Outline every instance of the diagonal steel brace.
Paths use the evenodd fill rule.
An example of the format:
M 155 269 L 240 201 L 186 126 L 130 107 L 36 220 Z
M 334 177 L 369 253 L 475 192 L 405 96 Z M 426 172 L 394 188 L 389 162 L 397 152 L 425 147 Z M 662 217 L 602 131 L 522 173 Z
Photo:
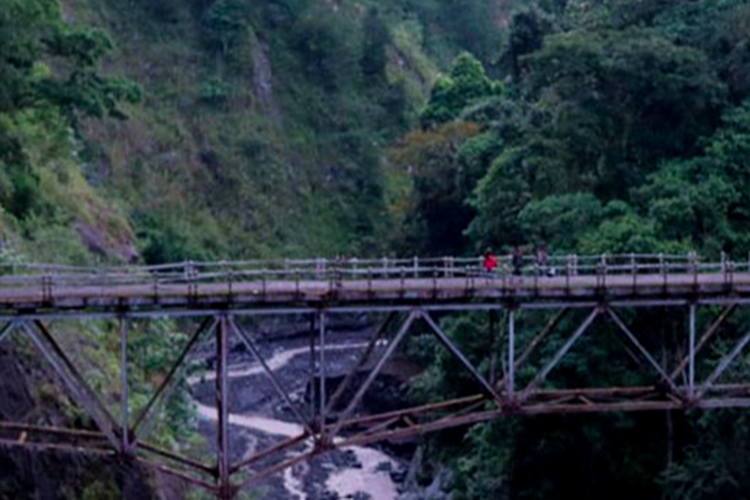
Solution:
M 527 386 L 521 393 L 521 399 L 526 399 L 533 390 L 546 380 L 546 378 L 573 346 L 576 342 L 587 330 L 594 320 L 601 312 L 599 307 L 596 307 L 587 317 L 575 332 L 557 352 L 551 360 L 539 371 L 537 375 Z
M 448 350 L 464 367 L 468 371 L 484 392 L 495 400 L 498 404 L 502 406 L 503 400 L 488 381 L 485 379 L 473 365 L 457 347 L 427 312 L 421 311 L 420 315 L 430 327 L 439 340 Z
M 386 363 L 410 329 L 414 321 L 418 318 L 420 314 L 418 310 L 413 310 L 402 325 L 398 332 L 388 345 L 385 352 L 381 356 L 375 367 L 370 373 L 349 404 L 340 415 L 329 435 L 331 439 L 336 436 L 345 422 L 359 403 L 361 399 L 380 373 Z
M 750 330 L 745 335 L 735 346 L 733 350 L 722 358 L 719 364 L 714 371 L 705 381 L 700 388 L 696 395 L 696 399 L 701 399 L 714 383 L 726 370 L 733 361 L 739 356 L 750 341 Z
M 229 317 L 228 320 L 231 327 L 238 335 L 240 339 L 261 365 L 265 373 L 269 379 L 275 390 L 293 412 L 296 419 L 305 429 L 310 435 L 314 434 L 309 422 L 305 419 L 300 411 L 290 398 L 288 392 L 262 356 L 259 349 L 250 335 L 235 322 L 233 317 Z
M 711 337 L 713 337 L 722 325 L 727 319 L 737 308 L 737 303 L 733 303 L 724 309 L 717 319 L 715 320 L 698 341 L 695 346 L 695 355 L 697 355 L 702 349 Z M 686 354 L 675 370 L 670 375 L 671 379 L 674 380 L 688 368 L 690 360 L 690 356 Z
M 329 414 L 333 412 L 335 407 L 354 379 L 356 373 L 366 365 L 370 358 L 383 334 L 396 317 L 398 313 L 391 312 L 385 320 L 373 333 L 368 342 L 367 346 L 361 355 L 356 364 L 349 372 L 344 379 L 338 386 L 328 403 L 328 408 L 326 413 Z
M 150 425 L 156 413 L 152 410 L 160 400 L 168 399 L 164 395 L 172 384 L 173 380 L 182 372 L 186 369 L 186 365 L 185 360 L 193 348 L 204 334 L 215 329 L 219 319 L 212 317 L 208 317 L 202 322 L 181 352 L 176 361 L 170 370 L 167 376 L 137 418 L 131 428 L 131 433 L 133 441 L 148 434 Z M 139 428 L 144 427 L 144 430 L 138 435 Z
M 16 322 L 12 321 L 6 324 L 1 330 L 0 328 L 0 344 L 8 338 L 15 328 L 16 326 Z
M 67 387 L 68 391 L 75 402 L 83 407 L 115 449 L 120 449 L 121 441 L 114 432 L 114 426 L 101 411 L 101 403 L 95 396 L 91 397 L 93 390 L 86 391 L 87 383 L 75 376 L 68 368 L 58 355 L 56 344 L 47 345 L 42 335 L 30 325 L 25 322 L 21 325 L 33 342 Z
M 643 346 L 615 312 L 614 310 L 607 306 L 606 310 L 609 315 L 622 332 L 641 354 L 645 359 L 654 369 L 668 386 L 672 392 L 677 392 L 677 389 L 672 379 L 655 360 L 644 346 Z
M 559 311 L 543 328 L 540 332 L 529 344 L 521 355 L 514 360 L 514 370 L 518 371 L 534 352 L 544 339 L 552 333 L 568 313 L 572 309 L 568 308 L 564 308 Z M 507 375 L 505 375 L 495 383 L 496 387 L 501 388 L 507 386 Z

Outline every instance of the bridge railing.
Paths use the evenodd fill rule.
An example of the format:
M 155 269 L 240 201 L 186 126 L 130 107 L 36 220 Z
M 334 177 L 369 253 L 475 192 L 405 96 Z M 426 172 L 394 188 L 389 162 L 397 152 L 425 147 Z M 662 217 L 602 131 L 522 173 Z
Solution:
M 532 277 L 536 280 L 559 276 L 573 277 L 630 275 L 636 277 L 643 275 L 692 275 L 721 273 L 730 277 L 734 274 L 750 272 L 749 260 L 733 261 L 725 257 L 716 262 L 705 262 L 696 255 L 640 254 L 606 255 L 555 255 L 540 259 L 532 255 L 522 256 L 520 265 L 509 255 L 498 256 L 498 267 L 490 273 L 485 271 L 482 257 L 455 257 L 355 259 L 303 259 L 203 262 L 193 261 L 151 266 L 122 266 L 100 267 L 59 265 L 19 264 L 0 266 L 0 288 L 40 287 L 46 289 L 65 287 L 106 287 L 136 285 L 168 286 L 172 285 L 247 282 L 303 281 L 312 282 L 331 282 L 365 280 L 460 278 L 508 279 L 514 276 Z

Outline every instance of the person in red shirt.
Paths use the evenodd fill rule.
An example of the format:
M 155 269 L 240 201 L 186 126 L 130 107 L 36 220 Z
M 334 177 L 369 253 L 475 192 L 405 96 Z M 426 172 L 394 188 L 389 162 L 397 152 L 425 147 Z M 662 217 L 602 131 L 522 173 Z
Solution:
M 485 251 L 484 260 L 484 268 L 487 273 L 490 274 L 498 267 L 498 261 L 496 256 L 492 253 L 490 249 Z

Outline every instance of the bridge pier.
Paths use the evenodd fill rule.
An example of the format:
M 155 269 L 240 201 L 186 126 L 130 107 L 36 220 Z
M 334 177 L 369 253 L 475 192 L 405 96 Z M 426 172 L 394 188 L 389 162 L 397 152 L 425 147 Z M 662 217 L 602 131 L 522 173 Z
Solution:
M 131 452 L 130 439 L 129 416 L 129 370 L 128 347 L 128 326 L 124 317 L 119 318 L 119 329 L 121 344 L 121 357 L 120 361 L 121 379 L 121 452 L 124 456 Z
M 229 425 L 229 391 L 228 360 L 229 346 L 228 341 L 229 323 L 227 314 L 222 314 L 219 318 L 215 333 L 216 345 L 216 396 L 217 418 L 217 479 L 218 495 L 221 500 L 231 500 L 235 494 L 230 475 Z

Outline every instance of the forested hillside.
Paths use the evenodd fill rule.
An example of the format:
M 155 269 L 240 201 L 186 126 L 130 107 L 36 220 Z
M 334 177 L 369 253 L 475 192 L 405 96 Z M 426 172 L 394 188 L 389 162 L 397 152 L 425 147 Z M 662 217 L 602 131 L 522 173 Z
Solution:
M 98 1 L 4 0 L 4 23 L 9 39 L 3 47 L 6 67 L 33 88 L 42 87 L 42 80 L 70 78 L 58 100 L 21 98 L 4 92 L 4 136 L 23 147 L 24 161 L 5 159 L 16 171 L 4 175 L 0 197 L 6 238 L 17 251 L 32 240 L 36 251 L 51 244 L 66 250 L 34 254 L 37 260 L 80 261 L 90 258 L 158 262 L 192 259 L 340 253 L 383 253 L 382 237 L 389 217 L 383 203 L 382 151 L 412 126 L 437 72 L 464 46 L 490 60 L 499 51 L 497 25 L 505 12 L 482 0 L 466 9 L 457 2 L 414 0 L 381 5 L 377 2 L 326 2 L 311 0 L 256 2 L 241 0 Z M 86 32 L 88 39 L 75 41 L 86 55 L 63 54 L 85 71 L 46 62 L 55 49 L 48 44 L 49 16 L 60 17 L 61 30 Z M 88 81 L 101 63 L 103 75 L 111 75 L 128 88 L 110 88 L 112 80 Z M 62 183 L 48 179 L 54 169 L 67 171 Z M 14 49 L 20 45 L 31 52 L 15 61 Z M 40 108 L 54 109 L 58 117 L 38 116 Z

